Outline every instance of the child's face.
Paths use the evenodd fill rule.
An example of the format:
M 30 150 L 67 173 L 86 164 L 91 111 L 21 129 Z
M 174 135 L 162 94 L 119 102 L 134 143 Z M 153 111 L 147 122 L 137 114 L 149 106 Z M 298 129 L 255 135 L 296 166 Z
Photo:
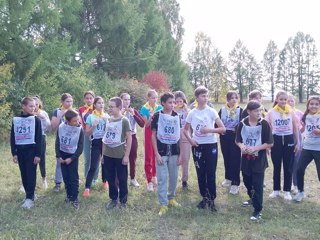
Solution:
M 238 99 L 237 94 L 236 96 L 234 93 L 228 101 L 228 102 L 229 107 L 233 107 L 236 103 L 237 105 Z
M 127 95 L 123 96 L 122 100 L 123 102 L 123 106 L 124 108 L 128 108 L 130 106 L 131 102 L 130 95 L 125 94 Z
M 182 108 L 184 106 L 184 102 L 182 98 L 179 97 L 175 99 L 175 105 L 180 108 Z
M 290 97 L 289 97 L 287 101 L 287 105 L 288 103 L 291 107 L 295 107 L 295 102 L 294 98 Z
M 95 104 L 94 106 L 96 110 L 101 111 L 105 110 L 104 109 L 104 101 L 101 99 L 99 99 Z
M 75 116 L 77 117 L 74 117 L 69 121 L 68 122 L 69 125 L 72 126 L 78 126 L 79 122 L 79 116 Z
M 312 114 L 314 114 L 318 112 L 319 110 L 320 104 L 319 100 L 313 99 L 315 100 L 311 100 L 309 103 L 308 107 L 308 111 Z
M 197 96 L 196 99 L 198 103 L 198 104 L 202 106 L 207 104 L 208 100 L 208 93 L 204 93 L 199 95 L 198 94 L 198 98 Z
M 260 119 L 261 115 L 261 108 L 256 108 L 258 109 L 251 110 L 247 110 L 249 117 L 256 120 Z
M 251 99 L 249 100 L 253 100 L 256 101 L 260 103 L 262 103 L 262 96 L 258 94 L 258 95 L 255 96 Z
M 277 101 L 277 105 L 282 108 L 284 108 L 287 103 L 288 97 L 286 94 L 282 94 L 278 96 L 276 100 Z
M 94 97 L 90 94 L 88 94 L 84 97 L 84 101 L 87 105 L 91 106 L 92 105 L 94 101 Z
M 120 113 L 120 109 L 117 107 L 116 108 L 116 103 L 113 101 L 109 101 L 108 110 L 110 115 L 113 116 L 118 115 Z
M 175 103 L 175 102 L 174 98 L 168 98 L 166 102 L 162 102 L 163 109 L 166 111 L 172 111 L 174 109 Z
M 158 95 L 154 93 L 152 93 L 148 98 L 148 100 L 149 104 L 153 106 L 154 105 L 157 103 Z
M 62 103 L 63 107 L 66 109 L 70 109 L 72 107 L 73 103 L 73 99 L 72 98 L 69 98 L 65 99 Z
M 35 101 L 29 101 L 28 104 L 24 105 L 22 105 L 22 107 L 23 113 L 31 115 L 34 114 L 36 108 L 35 103 Z
M 35 111 L 36 113 L 39 109 L 39 107 L 40 103 L 39 105 L 39 100 L 34 99 L 35 103 Z

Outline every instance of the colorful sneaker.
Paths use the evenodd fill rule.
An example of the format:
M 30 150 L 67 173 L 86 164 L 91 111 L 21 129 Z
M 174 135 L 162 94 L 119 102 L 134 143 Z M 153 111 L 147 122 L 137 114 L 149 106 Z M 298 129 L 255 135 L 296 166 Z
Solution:
M 43 177 L 42 182 L 42 188 L 46 190 L 48 189 L 48 184 L 45 177 L 44 179 Z
M 198 209 L 205 209 L 207 205 L 207 201 L 208 200 L 204 199 L 198 203 L 197 206 Z
M 56 184 L 54 188 L 53 189 L 54 192 L 59 192 L 61 188 L 61 184 Z
M 75 210 L 78 210 L 79 208 L 79 203 L 77 198 L 76 200 L 72 201 L 71 202 L 72 205 Z
M 21 207 L 25 209 L 30 209 L 34 207 L 34 201 L 30 199 L 25 199 L 25 200 Z
M 20 194 L 21 193 L 25 193 L 25 190 L 22 184 L 19 189 Z
M 284 191 L 284 200 L 291 201 L 292 199 L 291 193 L 288 191 Z
M 103 182 L 103 186 L 106 191 L 109 187 L 107 180 L 106 182 Z
M 293 199 L 295 200 L 293 201 L 300 202 L 305 198 L 305 196 L 304 192 L 298 192 L 298 193 Z
M 110 210 L 111 209 L 115 208 L 117 206 L 118 202 L 117 200 L 110 200 L 109 203 L 106 204 L 106 209 Z
M 180 205 L 175 199 L 170 199 L 169 202 L 169 206 L 172 207 L 179 207 L 177 208 L 181 207 L 181 203 Z
M 157 186 L 158 184 L 157 178 L 155 175 L 153 178 L 152 176 L 152 181 L 153 185 Z
M 239 192 L 239 186 L 235 185 L 231 185 L 230 192 L 229 193 L 233 195 L 237 195 Z
M 222 183 L 222 187 L 223 187 L 227 188 L 231 186 L 231 180 L 225 179 Z
M 162 205 L 164 206 L 161 206 L 158 214 L 160 215 L 158 216 L 163 216 L 165 213 L 166 215 L 166 213 L 168 210 L 168 206 Z
M 150 181 L 147 185 L 147 192 L 153 192 L 154 190 L 153 183 L 151 182 Z
M 254 212 L 250 218 L 251 221 L 256 222 L 260 220 L 261 220 L 261 218 L 262 214 L 259 212 Z
M 268 196 L 271 198 L 276 198 L 280 196 L 280 191 L 274 191 Z
M 182 188 L 183 190 L 187 190 L 188 189 L 188 185 L 187 181 L 183 181 L 182 184 Z
M 90 189 L 86 188 L 83 193 L 83 197 L 88 197 L 90 194 Z
M 130 186 L 136 187 L 140 187 L 140 185 L 137 181 L 136 179 L 131 179 L 130 182 Z

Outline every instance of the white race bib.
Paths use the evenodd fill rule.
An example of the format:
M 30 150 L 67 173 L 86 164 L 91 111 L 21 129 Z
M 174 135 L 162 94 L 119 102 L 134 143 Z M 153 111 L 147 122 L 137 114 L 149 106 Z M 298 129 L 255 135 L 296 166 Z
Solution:
M 320 136 L 318 135 L 314 135 L 313 132 L 314 129 L 320 129 L 320 114 L 312 115 L 308 114 L 306 117 L 305 124 L 305 142 L 307 142 L 309 144 L 319 144 L 320 138 Z
M 180 120 L 179 115 L 173 116 L 165 114 L 159 112 L 159 116 L 157 132 L 157 137 L 160 142 L 166 144 L 175 144 L 179 141 L 180 137 Z
M 105 144 L 112 148 L 122 145 L 125 142 L 121 142 L 122 130 L 122 119 L 119 121 L 113 122 L 109 122 L 106 127 L 105 133 L 102 140 Z
M 236 126 L 238 125 L 240 118 L 240 109 L 239 107 L 234 110 L 235 112 L 235 119 L 232 118 L 232 114 L 230 112 L 228 115 L 228 112 L 226 108 L 224 106 L 221 110 L 221 119 L 223 123 L 226 128 L 226 130 L 230 130 L 234 131 Z
M 241 135 L 243 142 L 243 144 L 250 147 L 254 147 L 262 144 L 261 136 L 262 132 L 262 125 L 254 126 L 248 126 L 243 123 L 243 126 L 241 131 Z M 255 156 L 258 156 L 258 152 L 255 152 Z
M 71 126 L 64 123 L 61 123 L 59 127 L 59 132 L 60 146 L 60 150 L 66 153 L 73 154 L 75 153 L 78 147 L 79 137 L 80 137 L 81 127 Z
M 181 128 L 184 128 L 185 125 L 188 112 L 186 109 L 183 109 L 179 110 L 175 110 L 178 114 L 180 118 L 181 122 Z
M 97 118 L 99 119 L 99 123 L 98 124 L 95 128 L 92 133 L 92 135 L 91 139 L 102 139 L 105 133 L 106 125 L 106 121 L 101 118 L 99 118 L 95 116 L 94 118 L 93 116 L 93 119 Z
M 35 116 L 30 116 L 25 118 L 21 117 L 14 117 L 13 120 L 14 127 L 15 143 L 16 145 L 20 145 L 35 144 Z
M 286 115 L 286 119 L 283 119 L 282 114 L 277 111 L 272 111 L 271 116 L 270 115 L 272 122 L 272 133 L 276 135 L 281 136 L 289 135 L 293 134 L 293 127 L 292 118 L 292 114 L 288 114 Z

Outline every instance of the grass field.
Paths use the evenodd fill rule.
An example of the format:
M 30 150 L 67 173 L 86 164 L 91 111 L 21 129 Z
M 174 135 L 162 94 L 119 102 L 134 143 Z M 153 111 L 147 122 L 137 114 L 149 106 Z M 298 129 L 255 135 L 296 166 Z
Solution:
M 258 223 L 252 223 L 249 219 L 252 209 L 241 207 L 241 202 L 247 199 L 245 188 L 242 184 L 239 196 L 232 196 L 228 194 L 228 190 L 221 187 L 224 175 L 222 155 L 219 154 L 217 174 L 217 197 L 216 202 L 218 213 L 213 213 L 203 210 L 197 210 L 196 205 L 200 199 L 194 166 L 191 159 L 189 167 L 190 173 L 189 190 L 185 192 L 181 190 L 181 181 L 179 180 L 177 191 L 177 199 L 182 205 L 182 209 L 170 209 L 167 215 L 162 217 L 158 216 L 159 205 L 157 199 L 156 192 L 149 194 L 145 188 L 146 181 L 143 176 L 143 165 L 142 144 L 140 140 L 140 146 L 137 171 L 137 178 L 142 186 L 137 189 L 129 188 L 128 208 L 124 210 L 117 209 L 109 211 L 105 211 L 105 204 L 108 200 L 108 196 L 100 184 L 92 189 L 90 197 L 85 199 L 81 195 L 85 185 L 82 180 L 80 187 L 80 210 L 76 211 L 69 205 L 64 204 L 65 192 L 55 193 L 50 190 L 54 185 L 54 169 L 55 163 L 53 143 L 53 136 L 49 136 L 47 150 L 47 176 L 50 188 L 46 191 L 40 189 L 40 174 L 38 170 L 38 182 L 37 193 L 39 197 L 36 203 L 36 207 L 30 211 L 21 209 L 20 205 L 25 195 L 18 192 L 20 185 L 20 178 L 18 166 L 12 162 L 8 145 L 3 143 L 0 147 L 1 156 L 0 165 L 1 172 L 0 177 L 1 192 L 0 197 L 0 239 L 141 239 L 145 240 L 150 239 L 291 239 L 320 239 L 320 185 L 318 181 L 314 163 L 309 166 L 306 172 L 306 189 L 307 199 L 302 203 L 286 202 L 281 198 L 273 200 L 267 198 L 272 189 L 272 166 L 271 161 L 266 173 L 264 201 L 263 220 Z M 79 173 L 83 179 L 83 160 L 81 156 Z M 139 134 L 141 141 L 141 130 Z

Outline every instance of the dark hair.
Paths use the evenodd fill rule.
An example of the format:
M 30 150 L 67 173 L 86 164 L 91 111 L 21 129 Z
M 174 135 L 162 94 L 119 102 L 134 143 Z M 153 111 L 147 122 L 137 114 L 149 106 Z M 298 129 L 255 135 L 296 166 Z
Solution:
M 273 105 L 274 108 L 278 103 L 277 100 L 277 98 L 282 95 L 287 95 L 288 97 L 288 93 L 286 91 L 282 90 L 281 90 L 277 92 Z
M 61 102 L 63 102 L 68 98 L 72 98 L 73 99 L 72 95 L 68 93 L 63 93 L 61 96 Z
M 195 97 L 197 98 L 199 95 L 203 94 L 207 94 L 209 92 L 207 88 L 203 86 L 200 86 L 196 88 L 194 92 Z
M 67 110 L 65 114 L 65 119 L 69 122 L 70 122 L 72 118 L 80 116 L 79 115 L 76 111 L 72 110 Z
M 253 110 L 257 109 L 261 107 L 261 105 L 258 101 L 252 100 L 250 101 L 249 101 L 246 107 L 247 110 Z
M 151 97 L 152 94 L 157 94 L 156 90 L 152 89 L 149 89 L 147 93 L 147 97 Z
M 98 97 L 95 97 L 93 104 L 93 109 L 95 109 L 95 104 L 100 100 L 104 101 L 104 99 L 100 96 L 96 96 Z
M 185 104 L 188 104 L 187 99 L 184 93 L 185 92 L 180 91 L 176 91 L 174 94 L 174 98 L 177 99 L 177 98 L 181 98 Z
M 34 99 L 31 97 L 24 97 L 21 101 L 21 105 L 27 106 L 25 105 L 27 105 L 31 102 L 34 102 Z
M 235 95 L 238 100 L 238 93 L 235 91 L 228 91 L 226 97 L 227 101 L 231 100 L 232 96 Z
M 258 96 L 262 97 L 262 93 L 258 90 L 255 90 L 251 91 L 248 95 L 248 99 L 249 101 L 257 97 Z
M 86 95 L 92 95 L 94 99 L 95 97 L 95 95 L 93 91 L 86 91 L 83 96 L 84 96 L 85 99 Z
M 169 98 L 174 99 L 174 95 L 170 92 L 166 92 L 162 94 L 160 98 L 161 105 L 163 105 L 163 103 L 166 103 Z
M 304 124 L 305 123 L 306 117 L 309 113 L 309 108 L 308 110 L 309 106 L 309 105 L 311 101 L 312 100 L 317 100 L 319 103 L 320 105 L 320 96 L 310 96 L 308 100 L 306 105 L 306 109 L 301 120 Z
M 117 108 L 123 109 L 122 108 L 122 99 L 119 97 L 113 97 L 108 101 L 111 101 L 115 103 Z
M 36 101 L 38 101 L 39 105 L 39 109 L 43 109 L 43 104 L 39 96 L 35 96 L 32 98 Z
M 123 97 L 127 95 L 130 96 L 130 94 L 126 92 L 124 94 L 123 92 L 120 96 L 121 99 L 123 99 Z

